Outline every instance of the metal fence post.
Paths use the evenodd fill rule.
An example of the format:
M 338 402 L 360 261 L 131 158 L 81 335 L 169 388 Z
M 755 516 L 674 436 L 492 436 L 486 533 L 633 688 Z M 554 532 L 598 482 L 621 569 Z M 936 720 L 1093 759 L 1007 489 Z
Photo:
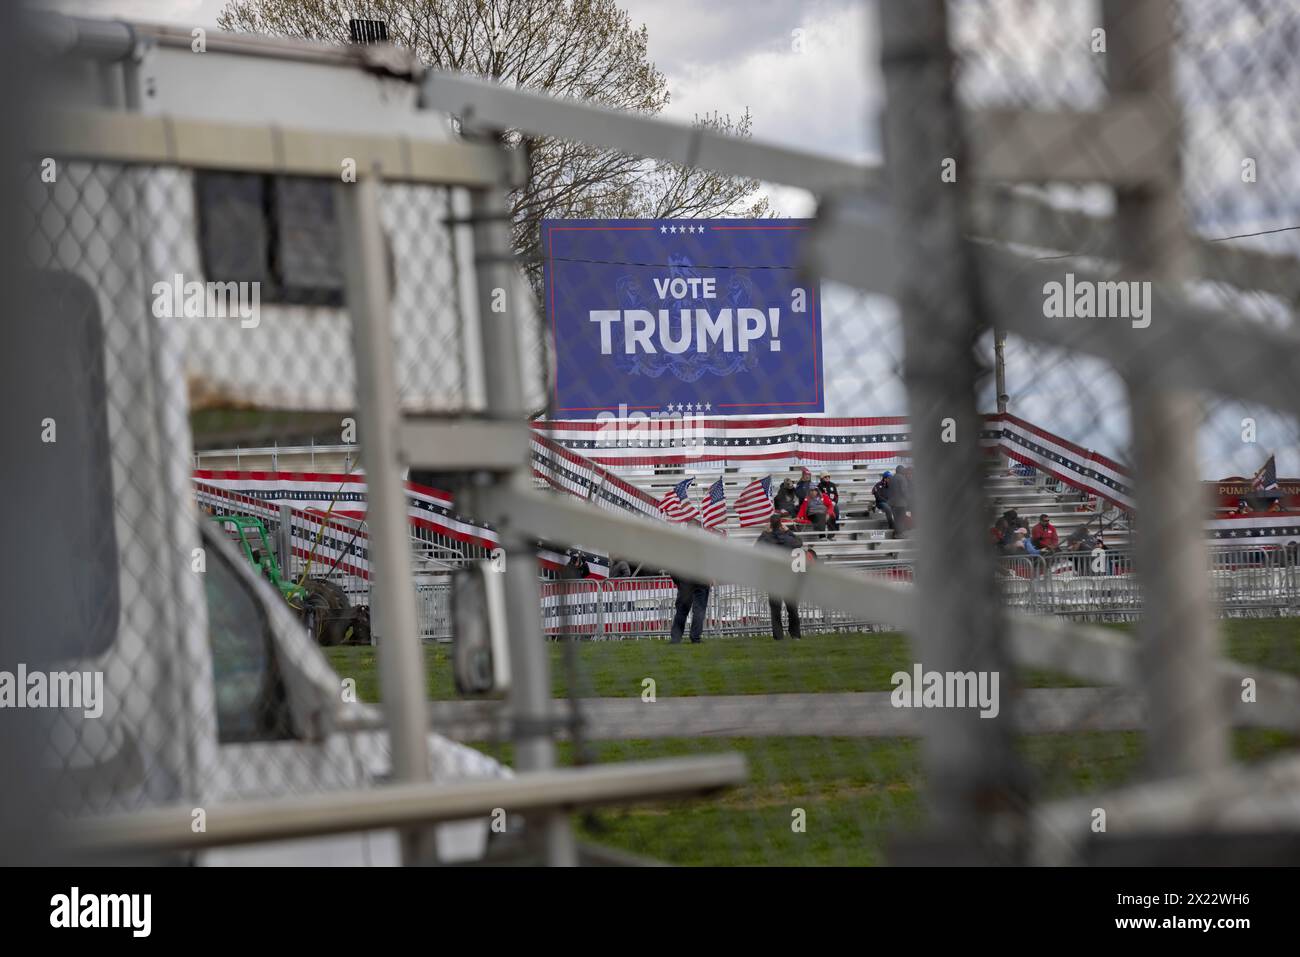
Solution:
M 386 711 L 394 782 L 424 782 L 431 776 L 426 734 L 425 667 L 418 634 L 406 505 L 398 443 L 400 415 L 395 387 L 394 345 L 387 286 L 384 240 L 379 218 L 378 169 L 361 173 L 354 184 L 339 183 L 335 194 L 339 204 L 346 291 L 355 351 L 357 407 L 367 485 L 367 522 L 370 533 L 370 568 L 376 584 L 371 634 L 382 631 L 378 652 L 383 706 Z M 402 835 L 403 860 L 409 865 L 428 858 L 431 832 L 409 831 Z
M 937 834 L 952 842 L 945 853 L 989 845 L 1000 836 L 996 824 L 1013 823 L 1023 814 L 1022 776 L 1014 744 L 1010 661 L 1001 645 L 1000 609 L 993 583 L 993 562 L 984 539 L 981 495 L 984 462 L 979 443 L 982 422 L 976 412 L 977 370 L 973 348 L 979 329 L 978 292 L 965 241 L 963 191 L 967 177 L 954 95 L 944 0 L 880 3 L 883 67 L 887 97 L 884 124 L 887 173 L 899 239 L 897 294 L 904 330 L 904 368 L 916 478 L 918 560 L 916 575 L 919 590 L 930 598 L 922 603 L 910 646 L 925 671 L 982 672 L 999 675 L 1002 708 L 997 719 L 983 721 L 973 709 L 929 708 L 923 714 L 931 822 Z M 946 158 L 956 161 L 957 183 L 944 183 L 940 175 Z
M 471 190 L 470 201 L 486 409 L 494 419 L 527 421 L 518 324 L 526 319 L 525 296 L 513 254 L 509 207 L 506 196 L 511 159 L 496 133 L 485 135 L 497 144 L 502 182 L 497 187 Z M 524 771 L 548 771 L 556 766 L 556 753 L 552 724 L 549 649 L 544 637 L 534 543 L 511 524 L 509 515 L 487 515 L 497 526 L 507 557 L 505 572 L 506 607 L 513 680 L 509 697 L 515 724 L 513 736 L 517 767 Z M 577 863 L 576 845 L 566 813 L 552 809 L 536 815 L 547 865 L 572 866 Z M 520 488 L 532 488 L 527 446 L 522 447 L 518 469 L 499 480 Z
M 276 538 L 276 544 L 279 551 L 279 559 L 284 575 L 291 579 L 296 578 L 296 557 L 293 553 L 292 543 L 293 537 L 292 521 L 293 515 L 293 508 L 289 503 L 285 502 L 279 505 L 279 518 L 280 522 Z
M 1144 611 L 1139 630 L 1143 684 L 1147 694 L 1149 733 L 1147 753 L 1150 772 L 1160 776 L 1210 772 L 1226 765 L 1228 754 L 1223 707 L 1216 680 L 1217 633 L 1205 580 L 1209 565 L 1203 531 L 1204 505 L 1195 440 L 1202 421 L 1201 405 L 1193 393 L 1162 390 L 1156 370 L 1143 382 L 1131 382 L 1134 459 L 1137 467 L 1136 510 L 1141 519 L 1135 542 Z M 1188 276 L 1193 254 L 1181 205 L 1180 124 L 1174 123 L 1174 133 L 1163 145 L 1166 174 L 1133 189 L 1116 187 L 1116 227 L 1122 262 L 1136 279 L 1174 283 Z M 1107 64 L 1111 95 L 1143 96 L 1152 106 L 1177 111 L 1173 82 L 1173 10 L 1167 0 L 1105 0 L 1102 10 L 1109 48 Z M 1143 335 L 1145 330 L 1130 330 L 1126 334 Z

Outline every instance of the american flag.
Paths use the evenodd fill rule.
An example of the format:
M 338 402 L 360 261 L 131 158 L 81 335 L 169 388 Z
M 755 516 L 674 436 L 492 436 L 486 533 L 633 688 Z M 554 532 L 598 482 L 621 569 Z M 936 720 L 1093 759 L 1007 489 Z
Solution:
M 765 523 L 774 511 L 772 503 L 771 476 L 750 482 L 736 499 L 735 510 L 742 527 L 749 527 Z
M 1278 487 L 1275 459 L 1275 455 L 1271 455 L 1263 467 L 1256 473 L 1252 482 L 1252 488 L 1256 491 L 1275 491 Z
M 713 529 L 723 524 L 726 518 L 726 501 L 723 483 L 721 477 L 709 487 L 704 504 L 700 511 L 701 524 L 707 529 Z
M 696 518 L 698 514 L 698 508 L 687 499 L 687 491 L 696 479 L 688 478 L 678 483 L 663 496 L 659 503 L 659 508 L 662 514 L 671 522 L 680 523 L 688 522 Z

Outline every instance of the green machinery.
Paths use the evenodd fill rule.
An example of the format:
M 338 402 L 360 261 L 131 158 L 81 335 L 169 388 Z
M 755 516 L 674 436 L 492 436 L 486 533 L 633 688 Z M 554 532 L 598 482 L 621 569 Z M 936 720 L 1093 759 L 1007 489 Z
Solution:
M 368 643 L 370 639 L 369 609 L 363 606 L 352 607 L 345 593 L 335 583 L 319 578 L 307 578 L 297 583 L 284 575 L 271 544 L 266 527 L 260 519 L 234 515 L 216 515 L 211 519 L 223 528 L 251 565 L 271 584 L 277 589 L 320 644 Z

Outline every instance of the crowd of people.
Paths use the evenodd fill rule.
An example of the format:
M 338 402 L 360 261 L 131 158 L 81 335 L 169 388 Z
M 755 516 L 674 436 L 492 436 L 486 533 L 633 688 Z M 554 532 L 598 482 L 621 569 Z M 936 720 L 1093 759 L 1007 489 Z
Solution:
M 1094 530 L 1087 524 L 1078 526 L 1063 540 L 1047 514 L 1041 514 L 1031 528 L 1017 513 L 1015 509 L 1009 509 L 998 516 L 989 529 L 989 541 L 998 554 L 1009 556 L 1025 555 L 1046 557 L 1075 553 L 1090 554 L 1099 549 L 1105 551 L 1107 546 L 1102 529 Z
M 1009 555 L 1025 554 L 1036 555 L 1050 555 L 1063 551 L 1090 551 L 1094 548 L 1105 546 L 1100 532 L 1092 534 L 1086 526 L 1080 526 L 1063 542 L 1047 514 L 1040 514 L 1037 521 L 1031 528 L 1020 517 L 1015 509 L 1008 509 L 994 522 L 989 531 L 990 542 L 1000 554 Z
M 829 473 L 822 473 L 817 483 L 813 484 L 811 471 L 806 467 L 801 470 L 800 479 L 786 478 L 773 496 L 773 510 L 778 515 L 790 519 L 800 525 L 809 525 L 816 533 L 829 533 L 831 538 L 839 528 L 840 515 L 838 486 L 832 481 Z
M 812 531 L 832 540 L 844 516 L 838 487 L 828 472 L 823 472 L 814 484 L 811 469 L 804 467 L 801 471 L 799 479 L 785 478 L 772 498 L 775 514 L 788 518 L 799 526 L 810 526 Z M 886 471 L 872 489 L 873 509 L 886 519 L 891 537 L 901 539 L 913 525 L 912 470 L 911 465 L 900 465 L 895 471 Z

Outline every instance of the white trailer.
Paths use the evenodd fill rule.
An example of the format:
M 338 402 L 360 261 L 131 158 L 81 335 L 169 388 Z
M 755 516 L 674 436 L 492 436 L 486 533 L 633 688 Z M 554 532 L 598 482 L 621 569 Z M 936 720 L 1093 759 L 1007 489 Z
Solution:
M 454 140 L 447 116 L 416 109 L 417 84 L 380 75 L 359 50 L 240 36 L 194 34 L 169 28 L 51 16 L 38 20 L 46 91 L 30 161 L 23 232 L 30 240 L 26 326 L 4 349 L 6 389 L 42 433 L 10 456 L 18 536 L 32 556 L 14 571 L 17 630 L 36 636 L 46 668 L 103 676 L 103 713 L 58 709 L 46 727 L 56 800 L 81 850 L 182 854 L 203 863 L 384 863 L 481 858 L 498 804 L 536 813 L 555 848 L 572 847 L 556 807 L 636 793 L 684 793 L 737 780 L 744 765 L 655 771 L 656 784 L 594 768 L 523 781 L 482 752 L 428 732 L 417 636 L 402 634 L 399 599 L 380 648 L 385 711 L 356 702 L 355 680 L 335 672 L 282 599 L 194 506 L 190 414 L 207 410 L 333 414 L 343 431 L 354 408 L 373 415 L 376 390 L 395 390 L 402 412 L 473 412 L 484 407 L 470 228 L 455 221 L 471 208 L 466 188 L 495 187 L 501 177 L 498 151 Z M 366 228 L 341 207 L 334 186 L 381 164 L 385 182 L 358 187 L 379 211 L 391 304 L 373 310 L 375 274 L 346 260 L 377 249 L 343 246 Z M 361 311 L 391 323 L 397 375 L 360 396 L 352 323 Z M 535 751 L 525 770 L 548 771 L 549 752 Z M 228 293 L 231 312 L 213 311 L 214 297 Z M 390 575 L 390 598 L 411 586 Z

